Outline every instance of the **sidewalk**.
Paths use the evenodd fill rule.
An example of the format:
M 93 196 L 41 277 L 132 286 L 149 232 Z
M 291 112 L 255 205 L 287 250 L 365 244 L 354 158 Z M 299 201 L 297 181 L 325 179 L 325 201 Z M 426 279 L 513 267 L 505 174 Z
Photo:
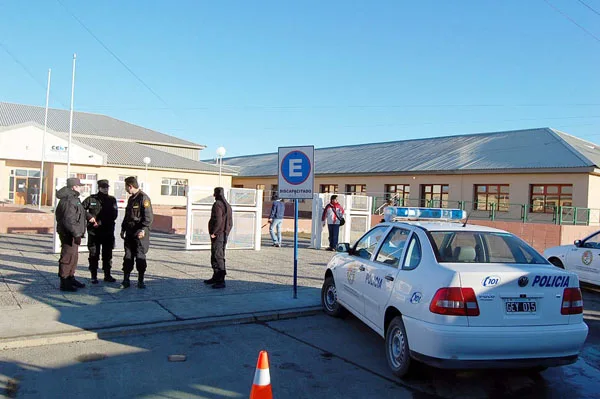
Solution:
M 147 289 L 141 290 L 136 287 L 136 274 L 132 274 L 132 286 L 125 290 L 119 289 L 122 252 L 114 252 L 113 273 L 119 282 L 90 285 L 87 267 L 87 253 L 80 254 L 77 277 L 88 286 L 75 293 L 65 293 L 58 290 L 59 282 L 57 274 L 58 255 L 51 253 L 51 235 L 0 235 L 0 327 L 0 349 L 42 345 L 102 338 L 126 334 L 202 327 L 226 323 L 237 323 L 293 317 L 320 311 L 320 291 L 326 264 L 331 257 L 331 253 L 307 248 L 307 242 L 301 240 L 298 257 L 298 298 L 293 300 L 293 246 L 288 240 L 282 248 L 271 247 L 266 239 L 262 251 L 232 250 L 227 251 L 227 289 L 215 290 L 201 282 L 212 275 L 209 251 L 185 251 L 183 236 L 153 233 L 146 277 Z

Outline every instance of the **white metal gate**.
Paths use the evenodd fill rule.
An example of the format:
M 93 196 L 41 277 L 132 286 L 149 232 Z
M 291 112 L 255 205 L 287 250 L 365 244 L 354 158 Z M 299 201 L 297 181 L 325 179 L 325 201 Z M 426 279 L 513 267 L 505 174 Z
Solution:
M 346 224 L 340 227 L 339 238 L 339 243 L 347 242 L 352 243 L 359 239 L 370 228 L 372 207 L 372 197 L 360 195 L 353 195 L 336 194 L 339 204 L 344 208 Z M 329 202 L 333 193 L 322 193 L 318 194 L 314 194 L 312 212 L 311 245 L 312 248 L 321 249 L 328 246 L 328 232 L 327 227 L 323 228 L 321 219 L 324 208 Z
M 228 238 L 227 249 L 248 249 L 261 250 L 262 190 L 238 188 L 225 189 L 225 196 L 232 208 L 233 216 L 233 226 Z M 208 231 L 208 224 L 214 199 L 213 195 L 214 187 L 189 187 L 187 195 L 188 199 L 187 208 L 186 239 L 186 249 L 210 249 L 211 243 Z

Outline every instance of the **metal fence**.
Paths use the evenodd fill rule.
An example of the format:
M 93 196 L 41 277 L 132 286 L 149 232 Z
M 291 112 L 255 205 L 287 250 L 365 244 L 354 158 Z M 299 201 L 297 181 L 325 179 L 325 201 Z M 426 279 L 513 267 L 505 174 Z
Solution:
M 390 197 L 393 206 L 406 206 L 461 209 L 467 211 L 470 220 L 512 221 L 536 223 L 545 223 L 565 225 L 575 225 L 600 226 L 600 209 L 596 209 L 568 206 L 546 207 L 543 212 L 533 211 L 530 204 L 523 204 L 505 203 L 501 204 L 491 203 L 485 204 L 472 201 L 427 200 L 412 198 L 407 199 Z M 382 214 L 389 197 L 373 197 L 373 204 L 374 214 Z

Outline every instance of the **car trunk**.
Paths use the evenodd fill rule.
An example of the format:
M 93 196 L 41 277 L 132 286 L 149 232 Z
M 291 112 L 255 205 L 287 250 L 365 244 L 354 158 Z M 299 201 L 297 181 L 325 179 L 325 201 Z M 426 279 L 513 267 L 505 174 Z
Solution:
M 444 265 L 459 273 L 462 288 L 470 288 L 474 290 L 480 312 L 479 316 L 468 316 L 469 326 L 491 327 L 496 326 L 513 326 L 556 325 L 569 323 L 569 316 L 560 314 L 564 289 L 573 284 L 572 279 L 577 278 L 557 268 L 541 265 L 475 264 L 460 264 Z

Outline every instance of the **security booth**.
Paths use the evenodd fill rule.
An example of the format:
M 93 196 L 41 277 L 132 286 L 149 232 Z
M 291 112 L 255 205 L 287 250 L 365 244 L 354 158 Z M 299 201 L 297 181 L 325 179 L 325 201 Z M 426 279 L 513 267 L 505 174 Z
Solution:
M 249 249 L 260 250 L 261 244 L 262 200 L 263 190 L 236 188 L 225 189 L 225 196 L 232 208 L 233 220 L 233 226 L 227 241 L 226 249 Z M 204 250 L 210 249 L 211 245 L 210 235 L 208 231 L 208 224 L 210 219 L 212 206 L 215 200 L 213 196 L 214 187 L 189 187 L 187 196 L 186 249 L 191 250 L 197 249 Z
M 121 202 L 117 201 L 118 211 L 118 215 L 115 224 L 115 243 L 113 251 L 124 251 L 124 242 L 120 235 L 120 228 L 125 215 L 126 202 Z M 92 180 L 80 179 L 83 188 L 80 193 L 80 201 L 82 202 L 89 196 L 98 192 L 96 180 Z M 57 233 L 56 218 L 54 221 L 53 244 L 54 253 L 60 253 L 61 249 L 60 240 Z M 79 247 L 79 252 L 88 252 L 87 241 L 87 229 L 86 234 L 82 239 L 81 244 Z M 58 190 L 66 186 L 66 178 L 56 178 L 55 183 Z M 56 209 L 59 200 L 54 195 L 54 209 Z M 111 182 L 110 185 L 116 188 L 116 185 L 120 182 Z
M 312 210 L 311 247 L 317 249 L 322 249 L 328 247 L 328 231 L 327 226 L 323 227 L 321 219 L 325 207 L 330 201 L 331 195 L 337 195 L 338 201 L 345 211 L 345 224 L 340 227 L 339 238 L 339 243 L 345 242 L 352 243 L 356 241 L 365 233 L 370 229 L 372 206 L 372 197 L 361 195 L 350 195 L 330 193 L 314 194 Z

